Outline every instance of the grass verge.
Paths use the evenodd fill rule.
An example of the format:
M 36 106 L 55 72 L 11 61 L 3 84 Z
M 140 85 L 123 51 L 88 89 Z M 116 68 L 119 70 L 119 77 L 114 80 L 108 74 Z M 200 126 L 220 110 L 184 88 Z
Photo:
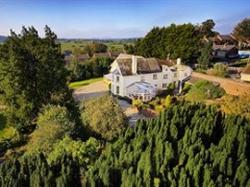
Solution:
M 89 85 L 89 84 L 97 82 L 103 80 L 103 77 L 97 77 L 99 78 L 94 78 L 81 81 L 73 82 L 69 84 L 69 87 L 72 89 L 76 89 L 80 87 Z

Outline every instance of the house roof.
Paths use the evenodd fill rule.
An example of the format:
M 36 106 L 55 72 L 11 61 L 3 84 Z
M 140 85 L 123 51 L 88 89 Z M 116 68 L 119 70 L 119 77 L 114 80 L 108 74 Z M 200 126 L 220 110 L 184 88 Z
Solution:
M 137 74 L 153 73 L 157 72 L 161 72 L 161 67 L 158 59 L 152 58 L 145 58 L 141 56 L 134 56 L 135 59 L 136 57 L 137 63 Z M 121 71 L 122 75 L 132 75 L 132 61 L 133 55 L 125 54 L 120 54 L 117 58 L 116 60 Z
M 246 74 L 250 74 L 250 65 L 248 65 L 243 69 L 242 73 Z
M 92 56 L 97 57 L 111 57 L 111 54 L 108 52 L 105 52 L 101 53 L 94 53 L 94 55 Z
M 159 64 L 161 65 L 165 65 L 169 67 L 173 66 L 177 63 L 176 62 L 175 60 L 167 60 L 169 59 L 165 60 L 158 59 Z
M 88 54 L 82 54 L 78 56 L 78 60 L 80 61 L 85 60 L 90 58 Z
M 158 62 L 155 58 L 137 58 L 137 73 L 140 74 L 147 73 L 160 72 L 161 70 L 160 64 Z
M 82 54 L 78 56 L 77 55 L 77 60 L 80 61 L 84 61 L 89 59 L 90 58 L 88 54 Z M 69 62 L 73 60 L 74 59 L 74 55 L 70 54 L 72 55 L 68 55 L 64 57 L 64 60 L 67 62 Z
M 217 38 L 222 41 L 225 40 L 223 41 L 227 40 L 225 41 L 235 40 L 233 36 L 231 35 L 217 35 Z
M 132 58 L 117 58 L 117 60 L 116 60 L 120 69 L 120 70 L 123 76 L 124 75 L 132 75 Z
M 213 46 L 213 50 L 224 50 L 228 51 L 233 49 L 234 48 L 238 48 L 234 45 L 218 45 L 214 44 Z

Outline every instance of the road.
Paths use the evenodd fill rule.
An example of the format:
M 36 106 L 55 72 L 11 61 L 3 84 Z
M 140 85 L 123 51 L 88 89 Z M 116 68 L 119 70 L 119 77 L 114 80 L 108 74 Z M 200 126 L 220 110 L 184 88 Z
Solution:
M 218 82 L 219 83 L 221 87 L 225 89 L 226 93 L 233 95 L 239 95 L 250 94 L 250 83 L 248 83 L 237 81 L 230 79 L 222 78 L 214 76 L 208 75 L 201 73 L 193 72 L 192 75 L 192 77 L 190 81 L 193 82 L 197 81 L 199 79 L 203 79 L 214 82 Z

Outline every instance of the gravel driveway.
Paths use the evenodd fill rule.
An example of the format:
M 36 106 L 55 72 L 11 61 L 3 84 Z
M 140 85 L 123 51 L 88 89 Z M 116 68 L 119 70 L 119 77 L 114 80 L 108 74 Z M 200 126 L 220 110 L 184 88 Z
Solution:
M 108 93 L 108 85 L 103 81 L 97 81 L 99 82 L 92 83 L 86 86 L 84 86 L 75 90 L 73 94 L 74 98 L 79 101 L 85 100 L 91 98 L 100 96 L 104 95 Z
M 221 87 L 225 89 L 226 93 L 233 95 L 238 95 L 249 94 L 250 92 L 250 83 L 248 83 L 237 81 L 230 79 L 222 78 L 214 76 L 204 74 L 195 72 L 192 72 L 192 76 L 191 80 L 192 82 L 192 79 L 198 80 L 199 79 L 203 79 L 214 82 L 218 82 L 219 83 Z
M 103 95 L 108 94 L 108 88 L 107 84 L 103 81 L 100 81 L 84 86 L 75 90 L 73 95 L 76 100 L 80 101 L 95 97 L 98 97 Z M 146 118 L 141 114 L 139 114 L 138 110 L 126 101 L 125 100 L 121 100 L 119 99 L 118 101 L 125 115 L 128 117 L 129 123 L 132 126 L 134 126 L 137 120 L 139 119 Z

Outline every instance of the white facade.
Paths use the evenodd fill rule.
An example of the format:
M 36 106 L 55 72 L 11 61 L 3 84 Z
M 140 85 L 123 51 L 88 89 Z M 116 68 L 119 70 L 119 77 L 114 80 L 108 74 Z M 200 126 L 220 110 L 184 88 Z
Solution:
M 145 73 L 138 73 L 138 68 L 137 59 L 146 60 L 146 59 L 140 56 L 136 56 L 123 54 L 120 54 L 115 61 L 111 64 L 111 73 L 106 77 L 111 77 L 112 74 L 111 85 L 111 92 L 116 95 L 124 97 L 128 97 L 132 99 L 135 98 L 140 98 L 144 101 L 151 100 L 157 94 L 154 90 L 158 91 L 167 89 L 168 85 L 173 82 L 177 83 L 179 81 L 184 81 L 190 77 L 192 72 L 192 68 L 180 64 L 178 60 L 176 65 L 170 67 L 163 65 L 158 64 L 159 68 L 152 67 L 158 70 L 154 71 Z M 118 63 L 119 59 L 123 59 L 128 60 L 126 65 Z M 131 94 L 131 87 L 133 84 L 133 90 L 137 90 L 138 97 L 135 97 L 136 93 Z M 123 71 L 121 71 L 121 67 L 124 70 L 130 70 L 130 73 L 125 75 Z M 140 83 L 142 85 L 139 90 L 135 88 L 137 88 Z M 153 86 L 148 88 L 147 84 Z

